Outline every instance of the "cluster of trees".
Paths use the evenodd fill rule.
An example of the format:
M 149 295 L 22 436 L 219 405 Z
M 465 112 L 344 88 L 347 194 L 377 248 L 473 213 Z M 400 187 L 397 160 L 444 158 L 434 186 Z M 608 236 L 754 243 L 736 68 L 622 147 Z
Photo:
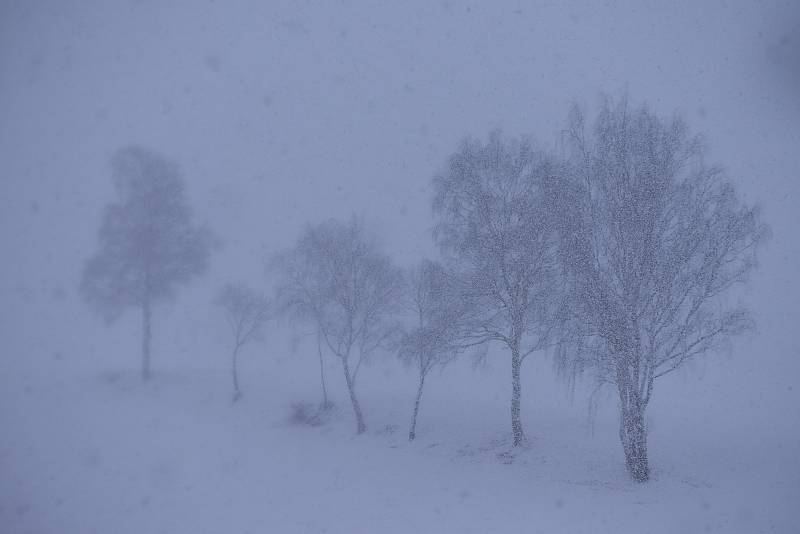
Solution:
M 293 247 L 276 255 L 268 265 L 277 282 L 273 298 L 238 284 L 225 287 L 218 296 L 233 331 L 232 367 L 235 398 L 240 396 L 236 359 L 241 347 L 256 336 L 269 318 L 277 313 L 314 328 L 322 373 L 323 348 L 340 362 L 359 434 L 367 429 L 356 386 L 361 364 L 378 351 L 394 353 L 417 371 L 418 385 L 408 438 L 413 441 L 426 376 L 463 354 L 496 344 L 509 356 L 511 372 L 511 429 L 514 447 L 526 440 L 521 417 L 521 365 L 531 354 L 551 352 L 560 370 L 572 376 L 587 372 L 618 391 L 621 441 L 628 471 L 636 482 L 649 479 L 646 414 L 656 380 L 751 326 L 747 309 L 733 303 L 732 286 L 745 281 L 755 264 L 757 249 L 768 233 L 757 208 L 745 204 L 719 168 L 705 164 L 706 148 L 680 118 L 663 119 L 644 106 L 633 108 L 626 99 L 605 98 L 591 127 L 578 107 L 571 109 L 559 152 L 538 148 L 528 139 L 509 139 L 494 131 L 485 142 L 467 138 L 433 180 L 434 238 L 442 255 L 405 270 L 395 265 L 359 219 L 331 220 L 306 227 Z M 193 224 L 176 168 L 160 156 L 139 148 L 126 148 L 112 162 L 120 201 L 109 206 L 100 232 L 100 251 L 87 262 L 82 288 L 88 300 L 111 320 L 130 305 L 143 310 L 143 377 L 149 377 L 149 340 L 151 304 L 173 295 L 176 288 L 204 270 L 210 251 L 209 231 Z M 322 374 L 323 408 L 329 404 Z

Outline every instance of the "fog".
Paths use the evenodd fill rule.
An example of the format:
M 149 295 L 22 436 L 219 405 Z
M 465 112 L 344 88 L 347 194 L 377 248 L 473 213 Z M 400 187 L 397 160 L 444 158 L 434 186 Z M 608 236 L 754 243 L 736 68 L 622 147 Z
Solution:
M 793 2 L 407 2 L 85 1 L 77 2 L 3 0 L 0 5 L 0 496 L 0 532 L 797 532 L 800 528 L 800 346 L 797 341 L 800 259 L 800 180 L 800 11 Z M 570 105 L 578 103 L 592 120 L 604 94 L 623 96 L 665 118 L 677 111 L 708 145 L 707 163 L 720 164 L 746 204 L 759 206 L 771 230 L 748 282 L 733 294 L 750 307 L 756 328 L 662 378 L 648 412 L 653 479 L 641 485 L 629 480 L 619 441 L 616 389 L 593 394 L 595 382 L 584 376 L 574 386 L 556 376 L 552 354 L 534 354 L 523 366 L 523 417 L 529 442 L 521 452 L 510 445 L 508 359 L 501 345 L 491 345 L 481 364 L 467 353 L 428 382 L 415 443 L 406 440 L 417 378 L 388 348 L 376 352 L 361 373 L 358 386 L 369 430 L 358 437 L 338 359 L 326 353 L 324 363 L 336 412 L 318 426 L 292 423 L 292 405 L 320 401 L 315 328 L 276 315 L 240 356 L 244 398 L 231 404 L 229 377 L 230 332 L 214 299 L 223 283 L 241 281 L 272 296 L 277 274 L 266 268 L 272 256 L 293 246 L 307 225 L 357 215 L 396 265 L 405 269 L 440 252 L 433 237 L 432 178 L 443 173 L 465 136 L 485 141 L 494 129 L 509 137 L 531 136 L 535 147 L 561 154 Z M 153 149 L 178 165 L 195 218 L 215 235 L 208 269 L 154 311 L 152 381 L 139 381 L 141 321 L 133 309 L 108 325 L 86 303 L 79 288 L 86 261 L 96 250 L 105 206 L 115 198 L 110 158 L 129 144 Z

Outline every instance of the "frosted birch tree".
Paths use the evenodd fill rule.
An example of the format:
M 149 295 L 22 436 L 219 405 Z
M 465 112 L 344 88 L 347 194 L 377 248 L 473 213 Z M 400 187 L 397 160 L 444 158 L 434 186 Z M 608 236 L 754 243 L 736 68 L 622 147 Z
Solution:
M 416 436 L 416 425 L 425 381 L 430 371 L 436 368 L 443 368 L 468 347 L 463 340 L 464 319 L 468 316 L 469 304 L 463 295 L 456 280 L 439 263 L 428 260 L 424 260 L 408 272 L 407 297 L 410 306 L 413 326 L 403 333 L 399 345 L 398 355 L 405 364 L 415 368 L 418 374 L 418 385 L 414 403 L 408 440 L 413 441 Z
M 543 350 L 549 345 L 559 307 L 560 289 L 554 231 L 542 203 L 541 185 L 552 167 L 551 158 L 535 149 L 525 140 L 507 140 L 494 131 L 485 144 L 471 139 L 465 140 L 459 150 L 451 156 L 445 171 L 434 179 L 434 211 L 438 219 L 435 231 L 437 243 L 463 281 L 477 312 L 472 318 L 466 341 L 500 342 L 509 352 L 511 366 L 511 423 L 514 447 L 520 445 L 524 439 L 521 415 L 521 365 L 530 354 Z
M 273 265 L 279 276 L 276 298 L 285 312 L 315 327 L 323 344 L 341 363 L 359 434 L 367 429 L 356 391 L 356 382 L 361 365 L 378 349 L 387 345 L 398 331 L 394 315 L 400 305 L 403 285 L 402 271 L 393 265 L 389 257 L 381 252 L 374 238 L 369 236 L 362 221 L 354 217 L 347 222 L 331 220 L 309 227 L 302 234 L 293 248 L 275 258 Z
M 646 409 L 652 397 L 655 381 L 746 329 L 752 323 L 746 309 L 732 301 L 733 286 L 746 280 L 756 261 L 756 251 L 767 232 L 757 208 L 744 203 L 720 168 L 705 164 L 705 147 L 680 118 L 663 119 L 644 106 L 634 110 L 625 97 L 616 101 L 606 98 L 602 104 L 593 127 L 587 129 L 582 111 L 574 107 L 569 119 L 568 136 L 569 161 L 559 178 L 551 180 L 548 188 L 553 213 L 559 218 L 562 238 L 561 257 L 571 286 L 572 304 L 583 334 L 580 343 L 562 346 L 562 361 L 577 369 L 593 369 L 600 381 L 613 385 L 618 393 L 620 414 L 619 432 L 628 472 L 635 481 L 646 481 L 650 474 L 647 449 Z
M 80 288 L 85 300 L 110 322 L 118 318 L 127 308 L 138 308 L 142 315 L 142 379 L 147 380 L 151 375 L 151 343 L 152 313 L 154 305 L 173 298 L 178 289 L 206 270 L 211 249 L 211 238 L 208 229 L 195 224 L 186 196 L 184 182 L 176 164 L 157 153 L 138 146 L 130 146 L 117 151 L 111 162 L 114 187 L 118 198 L 106 207 L 99 232 L 99 249 L 86 261 Z
M 225 285 L 220 291 L 216 299 L 216 304 L 224 311 L 225 317 L 233 336 L 233 346 L 231 356 L 231 368 L 234 393 L 233 401 L 236 402 L 242 395 L 238 372 L 238 358 L 240 350 L 248 343 L 254 340 L 262 334 L 265 325 L 270 316 L 271 303 L 267 296 L 240 283 Z

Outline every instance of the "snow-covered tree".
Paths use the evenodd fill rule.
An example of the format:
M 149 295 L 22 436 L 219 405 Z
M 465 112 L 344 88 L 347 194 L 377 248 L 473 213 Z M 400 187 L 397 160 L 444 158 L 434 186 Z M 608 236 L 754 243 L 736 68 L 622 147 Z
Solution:
M 409 435 L 409 440 L 413 441 L 416 436 L 416 424 L 425 380 L 431 370 L 444 367 L 466 348 L 463 339 L 463 326 L 470 310 L 468 300 L 464 298 L 457 281 L 439 263 L 428 260 L 424 260 L 408 272 L 407 297 L 411 309 L 413 326 L 403 333 L 399 345 L 398 355 L 404 363 L 415 368 L 418 373 L 418 386 L 414 404 Z
M 295 318 L 309 323 L 315 327 L 323 343 L 341 363 L 359 434 L 367 428 L 356 393 L 356 380 L 362 364 L 374 351 L 390 342 L 397 329 L 393 315 L 400 305 L 403 285 L 402 271 L 393 265 L 389 257 L 380 252 L 375 240 L 368 235 L 362 221 L 354 217 L 347 222 L 329 220 L 307 228 L 293 248 L 276 257 L 273 265 L 279 276 L 277 297 L 280 307 Z
M 88 303 L 109 321 L 113 321 L 127 308 L 133 307 L 141 309 L 143 326 L 142 341 L 142 376 L 146 381 L 150 376 L 150 355 L 152 307 L 159 302 L 173 298 L 177 289 L 205 271 L 211 250 L 211 237 L 207 229 L 194 223 L 191 209 L 186 198 L 184 182 L 176 164 L 156 152 L 137 146 L 129 146 L 118 151 L 112 158 L 113 180 L 118 199 L 106 207 L 99 233 L 99 250 L 86 262 L 81 284 L 81 292 Z
M 767 232 L 756 208 L 743 203 L 720 169 L 704 163 L 705 148 L 680 118 L 663 119 L 644 106 L 634 110 L 625 99 L 603 101 L 593 128 L 586 129 L 583 115 L 576 107 L 569 117 L 569 161 L 561 175 L 549 181 L 549 198 L 561 230 L 561 258 L 571 286 L 572 302 L 581 342 L 563 346 L 562 361 L 573 369 L 593 369 L 601 381 L 614 385 L 619 395 L 620 435 L 628 471 L 636 482 L 649 479 L 646 414 L 656 379 L 671 372 L 748 327 L 750 319 L 746 309 L 730 302 L 731 287 L 745 280 L 755 264 L 757 247 Z
M 238 377 L 238 354 L 242 347 L 262 334 L 263 328 L 270 316 L 271 303 L 268 297 L 260 292 L 240 283 L 226 285 L 220 290 L 215 303 L 222 308 L 233 335 L 233 344 L 231 365 L 234 391 L 234 402 L 238 400 L 242 395 Z
M 547 347 L 556 321 L 560 295 L 555 235 L 542 203 L 541 185 L 553 166 L 552 160 L 525 140 L 507 140 L 494 131 L 486 144 L 468 138 L 451 157 L 445 171 L 434 179 L 434 211 L 438 218 L 435 234 L 438 244 L 467 287 L 467 292 L 478 312 L 472 318 L 467 341 L 499 341 L 509 350 L 511 364 L 511 420 L 514 446 L 522 444 L 524 437 L 520 411 L 521 393 L 520 368 L 526 357 Z

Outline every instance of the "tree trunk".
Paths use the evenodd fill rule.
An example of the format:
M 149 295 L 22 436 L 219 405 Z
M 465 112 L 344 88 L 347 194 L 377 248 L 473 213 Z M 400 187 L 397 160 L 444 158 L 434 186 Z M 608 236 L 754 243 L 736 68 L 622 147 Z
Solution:
M 232 357 L 232 376 L 234 389 L 234 393 L 233 402 L 237 401 L 242 397 L 241 391 L 239 386 L 238 373 L 238 354 L 240 346 L 237 344 L 234 349 Z
M 356 396 L 354 380 L 350 372 L 349 365 L 346 359 L 342 358 L 343 366 L 347 385 L 350 398 L 356 419 L 357 427 L 357 434 L 365 433 L 366 427 L 360 405 Z
M 645 411 L 637 391 L 621 391 L 625 388 L 621 386 L 620 391 L 621 398 L 620 411 L 620 437 L 623 447 L 627 469 L 631 477 L 637 482 L 646 482 L 649 478 L 649 465 L 647 451 L 647 432 L 645 420 Z
M 323 356 L 321 346 L 321 341 L 319 333 L 317 336 L 318 346 L 318 351 L 320 368 L 321 388 L 322 386 L 323 399 L 321 407 L 324 411 L 330 408 L 330 403 L 328 397 L 325 379 L 324 371 Z
M 521 361 L 518 344 L 514 344 L 511 348 L 512 354 L 512 385 L 511 408 L 511 419 L 513 439 L 513 446 L 518 446 L 522 444 L 524 440 L 524 434 L 521 419 L 521 381 L 520 377 Z
M 149 380 L 151 376 L 150 362 L 151 356 L 151 305 L 149 299 L 146 298 L 143 303 L 142 308 L 143 333 L 142 342 L 142 377 L 143 381 Z
M 411 425 L 409 433 L 409 441 L 414 441 L 416 434 L 415 432 L 417 419 L 421 398 L 423 391 L 425 376 L 421 374 L 417 393 L 414 406 Z

